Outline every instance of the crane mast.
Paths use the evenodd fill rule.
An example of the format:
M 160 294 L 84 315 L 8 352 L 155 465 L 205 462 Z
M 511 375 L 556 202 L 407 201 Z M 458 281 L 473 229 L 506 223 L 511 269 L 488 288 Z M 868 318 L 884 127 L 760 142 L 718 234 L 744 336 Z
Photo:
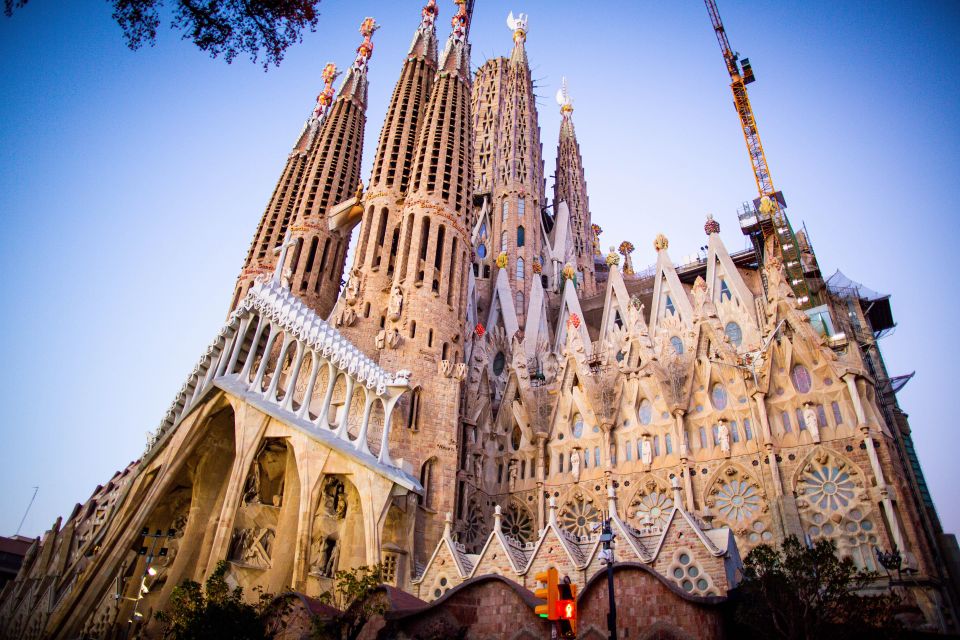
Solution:
M 748 59 L 744 58 L 741 65 L 738 54 L 731 49 L 715 0 L 704 0 L 730 77 L 734 103 L 740 122 L 759 194 L 759 203 L 754 209 L 741 214 L 740 218 L 742 231 L 751 238 L 762 267 L 766 252 L 772 249 L 777 250 L 783 262 L 787 278 L 800 306 L 806 310 L 816 305 L 816 301 L 811 293 L 805 273 L 797 238 L 784 210 L 785 204 L 781 193 L 775 190 L 770 171 L 758 131 L 755 117 L 747 94 L 746 85 L 754 81 L 754 75 Z M 764 287 L 768 286 L 764 277 Z

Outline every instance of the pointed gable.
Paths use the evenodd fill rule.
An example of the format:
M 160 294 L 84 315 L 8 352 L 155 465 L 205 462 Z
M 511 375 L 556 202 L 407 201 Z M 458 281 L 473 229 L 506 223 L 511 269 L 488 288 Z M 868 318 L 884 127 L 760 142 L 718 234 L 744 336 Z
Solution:
M 567 332 L 572 328 L 580 333 L 584 348 L 588 355 L 591 351 L 592 347 L 583 312 L 574 287 L 568 280 L 564 285 L 556 327 L 555 351 L 561 351 L 567 340 Z M 573 315 L 577 317 L 571 322 Z
M 528 357 L 534 357 L 538 346 L 541 342 L 549 343 L 550 331 L 547 313 L 547 303 L 546 296 L 539 277 L 533 277 L 531 286 L 524 334 L 525 346 Z
M 487 329 L 491 330 L 495 328 L 498 322 L 503 326 L 507 339 L 511 338 L 519 330 L 519 323 L 513 296 L 506 269 L 500 269 L 498 272 L 487 322 Z
M 667 239 L 661 235 L 657 239 L 658 256 L 650 317 L 650 334 L 655 336 L 660 323 L 666 319 L 672 318 L 689 327 L 693 317 L 693 310 L 690 302 L 667 252 Z
M 630 304 L 630 297 L 617 265 L 610 266 L 607 282 L 604 306 L 598 341 L 604 341 L 615 328 L 628 323 Z

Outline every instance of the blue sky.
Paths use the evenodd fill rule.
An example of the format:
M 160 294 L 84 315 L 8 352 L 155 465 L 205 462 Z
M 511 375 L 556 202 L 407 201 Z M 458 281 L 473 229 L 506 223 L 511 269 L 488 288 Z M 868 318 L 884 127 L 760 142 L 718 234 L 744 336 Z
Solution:
M 382 26 L 374 38 L 363 176 L 367 176 L 389 95 L 419 16 L 420 2 L 325 1 L 318 30 L 289 52 L 281 67 L 268 72 L 240 58 L 231 65 L 207 57 L 164 27 L 155 48 L 128 52 L 106 2 L 33 0 L 10 19 L 0 18 L 0 144 L 0 190 L 2 295 L 0 401 L 0 535 L 15 532 L 35 486 L 41 489 L 21 533 L 36 536 L 142 452 L 146 431 L 154 428 L 225 317 L 235 280 L 256 225 L 290 149 L 321 88 L 320 71 L 329 60 L 344 68 L 352 61 L 362 17 L 373 14 Z M 960 502 L 954 497 L 960 474 L 954 437 L 956 344 L 950 323 L 960 314 L 956 281 L 948 267 L 955 251 L 957 215 L 952 204 L 960 167 L 960 5 L 950 2 L 727 2 L 719 5 L 733 46 L 752 61 L 758 81 L 749 88 L 775 182 L 787 195 L 794 224 L 806 223 L 825 274 L 839 268 L 852 278 L 891 295 L 897 330 L 881 342 L 891 374 L 918 373 L 899 395 L 946 529 L 960 529 Z M 755 187 L 731 100 L 725 69 L 703 3 L 699 2 L 509 2 L 478 0 L 472 32 L 474 66 L 491 56 L 508 54 L 512 43 L 504 19 L 509 10 L 530 14 L 528 52 L 537 84 L 544 155 L 552 175 L 559 116 L 553 97 L 564 74 L 569 80 L 594 219 L 604 228 L 603 247 L 630 239 L 637 268 L 654 262 L 652 240 L 659 231 L 669 236 L 675 261 L 704 244 L 703 216 L 714 213 L 730 250 L 745 246 L 734 215 L 741 202 L 755 197 Z M 445 39 L 454 4 L 441 0 L 440 36 Z

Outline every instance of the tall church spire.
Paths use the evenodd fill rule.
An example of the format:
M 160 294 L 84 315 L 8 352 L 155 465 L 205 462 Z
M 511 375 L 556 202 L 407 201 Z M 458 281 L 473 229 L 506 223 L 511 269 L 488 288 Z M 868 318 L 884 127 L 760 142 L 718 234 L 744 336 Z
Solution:
M 316 105 L 304 125 L 288 157 L 287 162 L 259 224 L 236 284 L 230 309 L 234 309 L 252 285 L 256 276 L 271 272 L 275 267 L 277 254 L 273 251 L 282 241 L 294 216 L 300 198 L 303 180 L 316 140 L 316 135 L 334 99 L 333 82 L 339 74 L 333 62 L 324 66 L 321 76 L 325 87 L 317 97 Z
M 379 323 L 397 268 L 400 239 L 402 202 L 410 179 L 418 134 L 437 70 L 437 41 L 435 23 L 439 10 L 434 0 L 430 0 L 422 9 L 420 23 L 416 30 L 391 98 L 379 140 L 368 189 L 363 202 L 363 211 L 358 244 L 347 287 L 332 317 L 339 328 L 363 351 L 372 357 L 378 357 L 374 337 L 384 327 Z
M 453 29 L 443 50 L 428 98 L 420 109 L 423 119 L 416 136 L 409 182 L 396 219 L 390 206 L 385 207 L 386 216 L 364 218 L 378 221 L 360 234 L 368 253 L 380 251 L 377 270 L 392 270 L 392 282 L 386 291 L 371 286 L 371 275 L 355 269 L 351 276 L 364 283 L 352 306 L 359 309 L 356 326 L 372 327 L 365 315 L 371 315 L 376 351 L 381 366 L 390 370 L 409 369 L 414 390 L 409 404 L 397 411 L 404 414 L 406 426 L 391 430 L 390 453 L 409 463 L 425 484 L 425 510 L 417 510 L 414 559 L 423 563 L 442 535 L 443 523 L 428 513 L 454 511 L 458 480 L 457 444 L 459 439 L 460 387 L 464 371 L 463 358 L 469 243 L 468 228 L 472 195 L 470 84 L 470 47 L 467 40 L 469 19 L 464 0 L 459 0 L 459 10 L 452 18 Z M 390 236 L 382 221 L 399 224 Z M 357 290 L 352 281 L 345 292 L 345 301 Z M 339 309 L 335 317 L 346 320 Z
M 486 321 L 487 313 L 493 304 L 493 292 L 501 271 L 505 271 L 512 300 L 521 327 L 524 323 L 533 280 L 542 258 L 544 246 L 539 213 L 545 204 L 542 157 L 536 100 L 525 48 L 528 20 L 526 14 L 515 16 L 511 11 L 506 24 L 512 30 L 514 47 L 510 58 L 501 57 L 487 61 L 478 71 L 473 90 L 473 107 L 477 120 L 474 143 L 478 195 L 485 196 L 482 216 L 475 233 L 476 285 L 480 319 Z
M 572 256 L 575 268 L 582 277 L 578 278 L 582 285 L 583 295 L 590 296 L 596 292 L 596 284 L 594 266 L 594 240 L 582 158 L 572 119 L 573 103 L 567 88 L 566 77 L 556 97 L 562 116 L 559 136 L 554 191 L 554 200 L 555 210 L 559 212 L 559 203 L 565 202 L 569 211 L 569 230 L 573 246 Z M 555 230 L 563 228 L 563 225 L 558 225 Z
M 358 47 L 355 60 L 345 75 L 338 95 L 320 128 L 317 142 L 312 146 L 306 176 L 297 204 L 297 211 L 291 231 L 297 244 L 290 253 L 285 271 L 289 278 L 292 292 L 301 298 L 322 317 L 326 318 L 332 310 L 340 289 L 349 240 L 349 232 L 357 216 L 335 214 L 345 207 L 349 210 L 356 204 L 355 197 L 360 184 L 360 171 L 365 123 L 368 81 L 367 77 L 368 63 L 373 51 L 372 35 L 379 27 L 373 18 L 368 17 L 361 22 L 360 31 L 363 39 Z

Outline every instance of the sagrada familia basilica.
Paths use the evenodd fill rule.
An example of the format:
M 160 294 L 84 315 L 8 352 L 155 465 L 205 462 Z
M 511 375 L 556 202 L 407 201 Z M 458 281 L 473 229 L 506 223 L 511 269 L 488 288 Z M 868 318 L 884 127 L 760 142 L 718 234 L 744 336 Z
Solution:
M 804 231 L 769 238 L 771 211 L 784 204 L 758 199 L 732 220 L 756 241 L 751 249 L 730 252 L 719 238 L 720 220 L 706 217 L 705 250 L 678 266 L 663 234 L 642 247 L 654 265 L 636 269 L 629 241 L 605 252 L 591 207 L 567 83 L 556 94 L 561 114 L 553 192 L 548 195 L 536 101 L 527 54 L 527 16 L 511 14 L 512 52 L 471 69 L 468 7 L 458 1 L 446 42 L 437 40 L 439 6 L 430 0 L 421 12 L 389 103 L 368 183 L 360 175 L 375 20 L 364 19 L 356 59 L 341 77 L 332 63 L 323 68 L 324 89 L 291 151 L 254 236 L 223 325 L 180 390 L 141 458 L 117 473 L 34 543 L 17 578 L 0 593 L 0 637 L 101 638 L 150 629 L 150 619 L 183 579 L 202 580 L 226 559 L 230 584 L 315 597 L 331 588 L 336 571 L 382 562 L 387 583 L 429 604 L 479 576 L 496 575 L 532 590 L 537 573 L 552 565 L 583 587 L 604 567 L 598 525 L 609 517 L 616 535 L 615 560 L 656 576 L 665 593 L 692 603 L 716 603 L 738 584 L 743 557 L 759 543 L 829 538 L 858 565 L 887 578 L 877 553 L 900 552 L 907 600 L 922 628 L 951 630 L 956 593 L 947 570 L 950 554 L 895 393 L 904 380 L 887 374 L 877 340 L 894 325 L 889 299 L 837 273 L 825 279 Z M 356 230 L 352 265 L 346 258 Z

